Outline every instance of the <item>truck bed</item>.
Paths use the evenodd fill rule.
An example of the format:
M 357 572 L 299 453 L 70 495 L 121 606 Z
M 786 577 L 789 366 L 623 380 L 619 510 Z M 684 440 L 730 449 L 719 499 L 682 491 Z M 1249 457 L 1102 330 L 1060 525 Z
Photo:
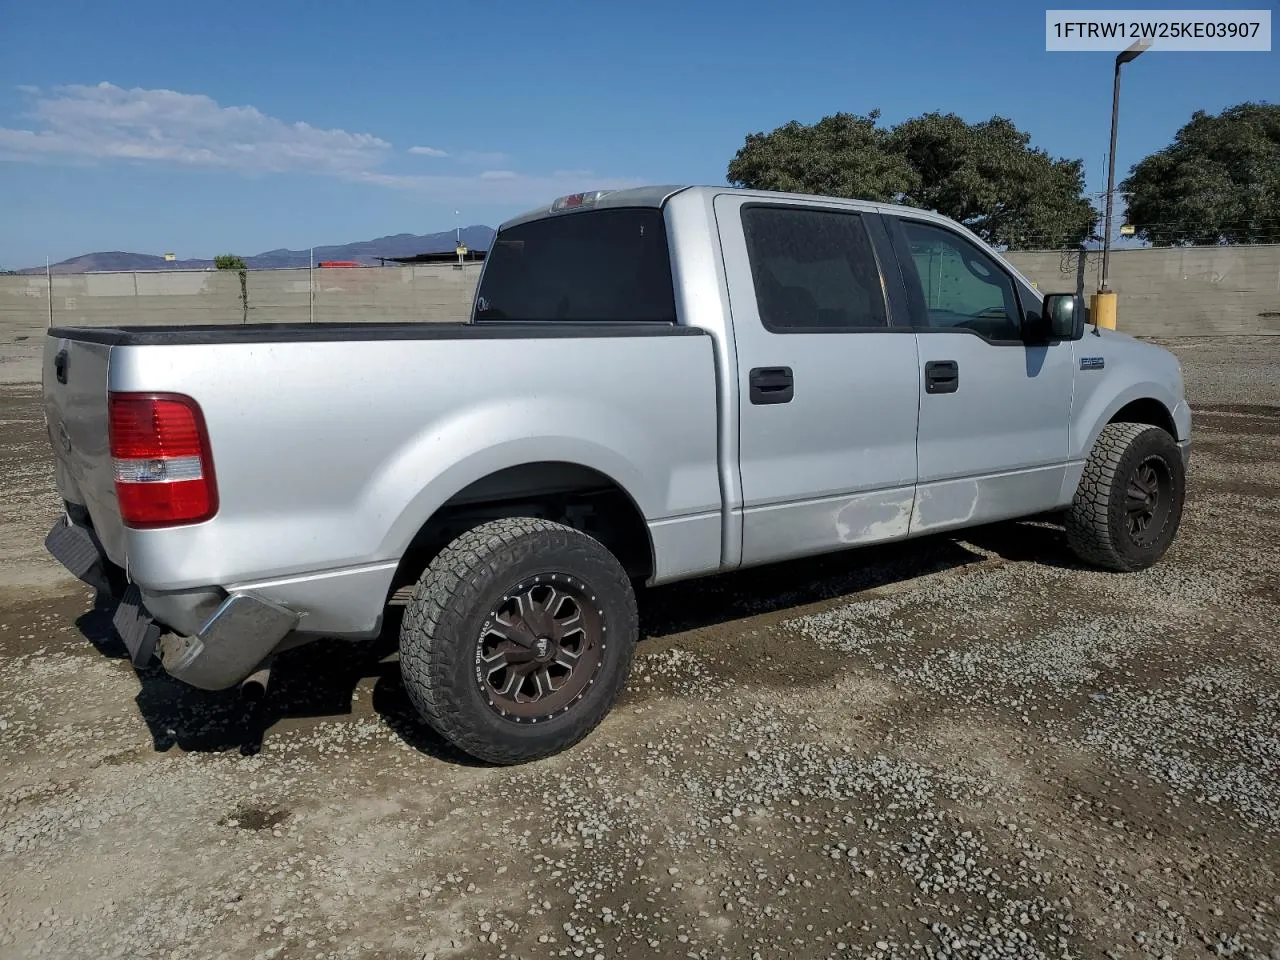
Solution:
M 52 328 L 48 332 L 49 337 L 110 346 L 177 346 L 270 343 L 307 343 L 349 341 L 536 339 L 694 336 L 707 335 L 703 329 L 666 324 L 490 321 L 476 322 L 417 322 L 355 323 L 269 323 L 202 325 L 149 325 L 105 327 L 74 326 Z
M 52 328 L 47 337 L 44 374 L 45 410 L 55 447 L 59 491 L 70 505 L 83 507 L 107 557 L 143 588 L 150 609 L 158 610 L 161 596 L 203 598 L 211 590 L 252 589 L 266 599 L 305 612 L 300 631 L 356 636 L 374 628 L 397 564 L 426 521 L 447 504 L 471 502 L 479 491 L 525 492 L 565 478 L 606 478 L 623 489 L 650 527 L 658 580 L 720 565 L 722 500 L 718 464 L 716 377 L 711 336 L 703 330 L 667 324 L 501 323 L 277 324 Z M 107 428 L 108 393 L 179 394 L 195 398 L 207 427 L 219 508 L 208 521 L 155 529 L 127 529 L 119 514 Z

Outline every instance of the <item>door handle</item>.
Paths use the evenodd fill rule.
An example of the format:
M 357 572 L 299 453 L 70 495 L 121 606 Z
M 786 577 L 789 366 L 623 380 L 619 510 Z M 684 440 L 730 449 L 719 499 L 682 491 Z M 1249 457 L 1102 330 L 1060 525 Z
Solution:
M 954 393 L 958 391 L 959 380 L 958 361 L 927 361 L 925 367 L 925 391 L 930 394 L 947 393 Z
M 756 405 L 786 403 L 793 399 L 794 387 L 793 373 L 791 367 L 760 367 L 749 370 L 749 398 L 751 403 Z

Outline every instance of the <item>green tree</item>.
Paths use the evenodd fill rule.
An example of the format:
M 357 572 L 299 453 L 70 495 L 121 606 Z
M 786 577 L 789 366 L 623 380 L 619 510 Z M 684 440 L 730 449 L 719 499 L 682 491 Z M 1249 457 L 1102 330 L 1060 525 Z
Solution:
M 1002 116 L 971 124 L 956 115 L 933 112 L 903 122 L 891 131 L 890 146 L 904 157 L 917 176 L 918 187 L 907 191 L 900 200 L 908 205 L 935 210 L 963 224 L 993 245 L 1017 249 L 1075 247 L 1091 235 L 1098 214 L 1086 197 L 1083 164 L 1080 160 L 1054 159 L 1045 150 L 1030 147 L 1030 137 Z
M 1083 164 L 1078 160 L 1055 160 L 1042 150 L 1029 147 L 1030 138 L 1003 117 L 972 124 L 953 114 L 928 113 L 886 130 L 877 127 L 878 110 L 864 117 L 840 112 L 807 126 L 793 121 L 768 133 L 751 133 L 728 166 L 728 181 L 737 186 L 902 203 L 937 211 L 962 223 L 993 244 L 1015 248 L 1075 246 L 1090 235 L 1098 214 L 1084 196 Z
M 749 134 L 728 167 L 729 183 L 750 188 L 889 201 L 915 186 L 915 175 L 903 158 L 889 150 L 889 134 L 876 126 L 880 111 L 874 110 L 864 117 L 844 112 L 825 117 L 810 126 L 793 121 L 766 134 L 761 132 Z
M 1176 134 L 1171 144 L 1138 162 L 1119 187 L 1127 207 L 1127 221 L 1136 227 L 1136 235 L 1154 245 L 1280 243 L 1280 104 L 1243 103 L 1225 109 L 1215 116 L 1198 110 Z
M 218 270 L 233 270 L 238 271 L 240 286 L 240 297 L 242 305 L 242 323 L 248 323 L 247 265 L 241 256 L 232 254 L 216 255 L 214 262 L 215 266 Z

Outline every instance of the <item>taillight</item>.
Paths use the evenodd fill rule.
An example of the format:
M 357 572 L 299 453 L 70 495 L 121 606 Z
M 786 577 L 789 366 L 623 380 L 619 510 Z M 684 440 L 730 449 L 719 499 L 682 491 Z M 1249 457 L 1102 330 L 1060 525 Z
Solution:
M 188 396 L 166 393 L 110 393 L 109 398 L 109 441 L 119 508 L 123 522 L 130 527 L 149 528 L 201 522 L 212 517 L 218 509 L 217 492 L 207 431 L 199 405 Z

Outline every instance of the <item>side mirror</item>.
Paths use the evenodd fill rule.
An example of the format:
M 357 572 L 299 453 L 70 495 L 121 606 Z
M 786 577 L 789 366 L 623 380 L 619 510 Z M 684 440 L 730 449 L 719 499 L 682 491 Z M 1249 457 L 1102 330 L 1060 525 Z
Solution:
M 1022 329 L 1022 341 L 1029 346 L 1039 346 L 1047 344 L 1052 338 L 1048 316 L 1044 311 L 1031 308 L 1024 313 Z
M 1043 296 L 1042 311 L 1049 338 L 1063 340 L 1078 340 L 1083 336 L 1086 316 L 1086 305 L 1082 296 L 1075 293 L 1051 293 Z

